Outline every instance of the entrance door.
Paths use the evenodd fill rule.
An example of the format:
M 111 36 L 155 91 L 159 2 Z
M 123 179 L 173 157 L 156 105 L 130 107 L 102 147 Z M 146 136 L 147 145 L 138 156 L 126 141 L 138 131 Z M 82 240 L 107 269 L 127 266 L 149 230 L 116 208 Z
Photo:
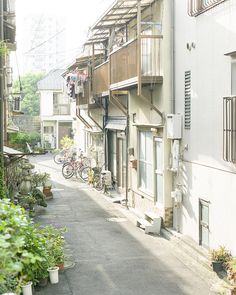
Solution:
M 163 204 L 164 202 L 164 195 L 163 190 L 164 184 L 163 169 L 164 171 L 163 158 L 163 142 L 162 138 L 156 138 L 158 137 L 154 138 L 155 152 L 154 158 L 155 160 L 155 201 L 160 204 Z

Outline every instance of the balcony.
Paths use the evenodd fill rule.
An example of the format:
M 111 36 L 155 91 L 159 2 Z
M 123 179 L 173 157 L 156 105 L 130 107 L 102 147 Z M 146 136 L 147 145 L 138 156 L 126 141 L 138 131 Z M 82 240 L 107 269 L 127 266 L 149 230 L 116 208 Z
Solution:
M 96 96 L 101 96 L 108 95 L 109 86 L 108 77 L 108 73 L 109 65 L 108 61 L 96 67 L 93 73 L 93 95 Z
M 162 37 L 153 35 L 154 36 L 149 36 L 141 35 L 140 49 L 139 51 L 138 44 L 138 40 L 136 39 L 131 41 L 127 43 L 121 48 L 111 53 L 110 58 L 110 90 L 122 89 L 126 89 L 134 86 L 138 84 L 140 79 L 142 84 L 158 83 L 162 83 L 163 79 L 161 71 L 161 43 Z M 140 72 L 139 69 L 139 59 L 140 61 Z M 140 57 L 138 56 L 140 51 Z

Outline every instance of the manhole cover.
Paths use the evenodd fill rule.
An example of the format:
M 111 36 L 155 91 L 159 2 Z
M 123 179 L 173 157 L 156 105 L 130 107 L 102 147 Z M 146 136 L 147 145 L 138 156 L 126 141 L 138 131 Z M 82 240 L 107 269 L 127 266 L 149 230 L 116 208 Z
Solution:
M 127 219 L 122 217 L 113 217 L 105 219 L 110 222 L 117 222 L 118 223 L 127 221 Z

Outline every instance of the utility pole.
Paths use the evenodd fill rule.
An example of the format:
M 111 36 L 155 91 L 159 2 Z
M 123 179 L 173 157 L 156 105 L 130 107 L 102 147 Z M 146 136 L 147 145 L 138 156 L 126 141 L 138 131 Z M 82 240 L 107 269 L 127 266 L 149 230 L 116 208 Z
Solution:
M 3 52 L 4 51 L 0 52 L 0 155 L 1 157 L 3 153 L 4 137 L 4 78 L 3 74 L 4 68 L 4 56 Z M 0 46 L 2 46 L 4 41 L 4 29 L 3 10 L 3 0 L 0 0 Z

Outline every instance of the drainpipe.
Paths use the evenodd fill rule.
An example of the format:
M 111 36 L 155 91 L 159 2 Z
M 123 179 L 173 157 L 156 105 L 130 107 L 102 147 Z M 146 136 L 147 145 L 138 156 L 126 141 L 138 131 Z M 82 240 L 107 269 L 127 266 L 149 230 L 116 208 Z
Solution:
M 128 184 L 129 179 L 128 175 L 129 171 L 129 155 L 128 151 L 129 145 L 129 97 L 127 97 L 127 109 L 126 124 L 126 185 L 125 200 L 125 204 L 128 209 L 128 191 L 129 182 Z
M 172 84 L 172 92 L 171 109 L 171 113 L 175 114 L 175 26 L 174 28 L 175 22 L 175 0 L 171 1 L 171 17 L 172 23 L 171 23 L 172 43 L 172 58 L 171 56 L 172 64 Z

